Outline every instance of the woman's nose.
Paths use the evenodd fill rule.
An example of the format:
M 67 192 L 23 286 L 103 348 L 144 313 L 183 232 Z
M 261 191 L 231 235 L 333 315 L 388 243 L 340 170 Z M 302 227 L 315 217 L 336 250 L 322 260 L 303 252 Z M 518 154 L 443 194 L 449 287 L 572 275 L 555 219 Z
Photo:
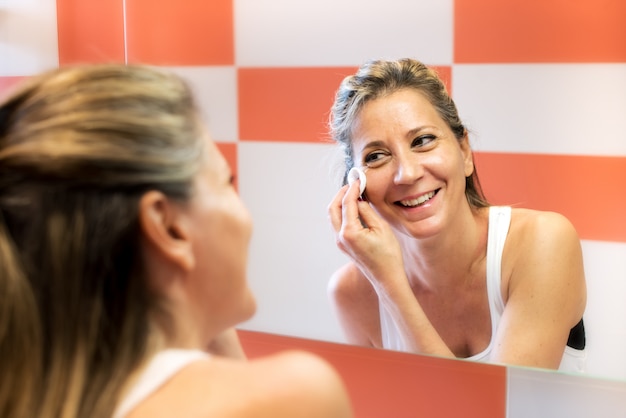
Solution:
M 396 172 L 394 178 L 394 182 L 397 184 L 412 184 L 424 174 L 424 168 L 418 155 L 413 154 L 409 156 L 403 156 L 395 160 L 397 161 Z

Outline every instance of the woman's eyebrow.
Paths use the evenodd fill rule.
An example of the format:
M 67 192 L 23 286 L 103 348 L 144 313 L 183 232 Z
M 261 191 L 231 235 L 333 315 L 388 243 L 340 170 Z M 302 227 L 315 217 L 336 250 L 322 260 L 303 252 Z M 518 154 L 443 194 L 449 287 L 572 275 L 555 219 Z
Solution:
M 369 142 L 364 145 L 363 149 L 373 148 L 382 147 L 385 145 L 384 141 L 379 140 L 375 140 L 370 142 Z
M 433 125 L 423 125 L 418 127 L 410 129 L 404 136 L 411 139 L 416 136 L 423 131 L 435 129 L 439 129 Z M 363 146 L 362 150 L 373 148 L 383 147 L 385 146 L 385 142 L 381 140 L 373 140 L 368 142 Z
M 416 136 L 421 132 L 427 130 L 433 129 L 437 129 L 437 127 L 433 125 L 423 125 L 418 127 L 417 127 L 407 131 L 406 136 L 408 138 L 412 138 Z

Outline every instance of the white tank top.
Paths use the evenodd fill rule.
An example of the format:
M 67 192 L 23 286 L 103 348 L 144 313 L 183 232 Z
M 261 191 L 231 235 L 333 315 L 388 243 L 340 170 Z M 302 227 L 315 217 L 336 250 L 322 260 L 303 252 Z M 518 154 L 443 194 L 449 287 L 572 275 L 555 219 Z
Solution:
M 489 219 L 486 266 L 486 277 L 487 291 L 492 328 L 492 333 L 490 342 L 486 349 L 465 359 L 480 362 L 488 362 L 492 351 L 495 337 L 504 308 L 504 304 L 501 292 L 501 262 L 503 250 L 510 224 L 511 216 L 511 208 L 494 206 L 489 208 Z M 385 349 L 400 351 L 408 351 L 395 323 L 384 307 L 380 303 L 380 319 L 382 343 Z M 566 346 L 559 370 L 571 372 L 584 372 L 586 368 L 586 351 Z
M 168 349 L 155 354 L 132 387 L 118 405 L 113 416 L 115 418 L 123 418 L 149 396 L 175 375 L 183 368 L 192 362 L 208 358 L 208 354 L 199 350 L 173 349 Z

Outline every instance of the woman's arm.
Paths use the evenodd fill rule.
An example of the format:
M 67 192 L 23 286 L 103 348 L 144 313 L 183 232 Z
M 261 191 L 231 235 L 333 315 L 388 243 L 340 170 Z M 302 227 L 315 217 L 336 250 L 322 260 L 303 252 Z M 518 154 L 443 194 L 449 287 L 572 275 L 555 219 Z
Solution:
M 404 264 L 400 246 L 390 226 L 370 207 L 369 203 L 358 199 L 359 188 L 357 181 L 349 186 L 343 186 L 328 207 L 329 216 L 336 235 L 336 241 L 339 248 L 351 258 L 359 273 L 354 273 L 363 279 L 367 279 L 377 295 L 377 299 L 392 317 L 401 334 L 408 351 L 416 353 L 451 357 L 455 357 L 431 323 L 417 300 L 414 296 L 404 269 Z M 349 310 L 362 301 L 351 299 L 344 292 L 339 294 L 341 298 L 335 297 L 340 319 L 347 331 L 347 336 L 357 343 L 365 345 L 374 341 L 374 337 L 363 335 L 363 329 L 359 329 L 359 318 Z M 380 332 L 378 328 L 377 343 L 380 344 Z M 339 274 L 345 274 L 340 269 Z M 368 321 L 373 321 L 370 315 Z
M 570 329 L 580 321 L 586 305 L 586 289 L 581 248 L 579 238 L 574 228 L 566 218 L 556 213 L 548 212 L 525 211 L 520 216 L 517 225 L 512 224 L 503 257 L 503 265 L 510 274 L 508 292 L 505 296 L 505 308 L 497 335 L 492 360 L 496 362 L 554 369 L 558 368 L 566 345 Z
M 378 297 L 370 282 L 361 274 L 354 264 L 350 262 L 336 271 L 330 279 L 327 290 L 331 304 L 348 343 L 361 346 L 382 348 L 379 308 Z

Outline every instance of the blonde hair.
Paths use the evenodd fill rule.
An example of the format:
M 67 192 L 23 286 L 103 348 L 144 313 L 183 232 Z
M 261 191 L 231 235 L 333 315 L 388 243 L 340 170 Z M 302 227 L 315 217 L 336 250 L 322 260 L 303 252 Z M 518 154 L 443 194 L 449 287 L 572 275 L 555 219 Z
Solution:
M 152 327 L 148 314 L 158 303 L 145 284 L 138 247 L 138 201 L 147 190 L 159 190 L 174 199 L 186 200 L 190 196 L 192 179 L 197 171 L 202 152 L 201 128 L 192 96 L 186 84 L 175 76 L 142 66 L 94 65 L 54 70 L 33 79 L 0 105 L 0 366 L 4 381 L 0 388 L 0 416 L 111 417 L 128 375 L 149 356 Z

